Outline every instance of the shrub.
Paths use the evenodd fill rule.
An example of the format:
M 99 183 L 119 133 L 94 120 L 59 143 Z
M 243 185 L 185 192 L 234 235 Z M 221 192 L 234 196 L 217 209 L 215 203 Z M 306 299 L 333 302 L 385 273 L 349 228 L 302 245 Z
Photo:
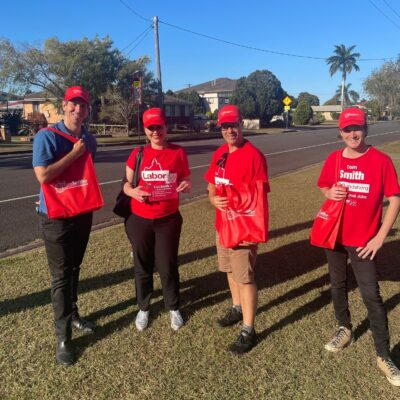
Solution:
M 10 133 L 13 135 L 17 134 L 19 129 L 22 124 L 22 111 L 18 110 L 11 110 L 13 111 L 8 111 L 2 114 L 0 118 L 0 125 L 3 125 L 8 126 L 9 130 L 10 128 Z
M 293 115 L 293 121 L 295 125 L 307 125 L 312 117 L 313 111 L 307 101 L 301 100 L 299 102 Z
M 332 119 L 336 121 L 339 119 L 340 113 L 336 112 L 331 112 L 330 114 Z

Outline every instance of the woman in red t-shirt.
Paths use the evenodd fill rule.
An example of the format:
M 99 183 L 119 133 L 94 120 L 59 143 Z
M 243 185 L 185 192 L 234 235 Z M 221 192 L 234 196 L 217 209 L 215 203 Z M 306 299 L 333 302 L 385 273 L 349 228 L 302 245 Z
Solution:
M 158 272 L 161 280 L 165 306 L 170 311 L 171 327 L 177 331 L 183 324 L 183 320 L 179 310 L 179 276 L 177 258 L 182 221 L 179 211 L 179 192 L 190 192 L 191 185 L 189 177 L 190 174 L 187 157 L 182 147 L 167 142 L 167 130 L 164 112 L 159 108 L 151 108 L 143 113 L 143 123 L 146 135 L 149 142 L 143 149 L 143 156 L 140 166 L 140 180 L 136 187 L 132 188 L 136 156 L 139 148 L 133 150 L 126 163 L 126 173 L 127 181 L 124 185 L 124 191 L 131 199 L 131 209 L 132 213 L 125 222 L 125 228 L 133 249 L 135 268 L 135 280 L 136 294 L 139 310 L 135 322 L 137 329 L 141 331 L 148 327 L 150 299 L 153 292 L 153 273 L 155 268 Z
M 339 120 L 339 130 L 346 147 L 342 150 L 333 152 L 326 160 L 318 181 L 318 186 L 326 198 L 337 201 L 346 199 L 342 218 L 334 250 L 326 249 L 335 315 L 339 326 L 335 336 L 325 345 L 325 349 L 332 352 L 338 352 L 353 342 L 352 326 L 349 310 L 347 288 L 348 284 L 347 269 L 347 261 L 349 257 L 364 303 L 368 310 L 368 316 L 377 354 L 377 365 L 385 374 L 387 378 L 393 385 L 400 386 L 400 372 L 391 359 L 389 353 L 390 349 L 387 317 L 380 293 L 377 277 L 375 257 L 398 216 L 400 205 L 400 190 L 395 169 L 389 157 L 366 143 L 365 139 L 368 133 L 365 114 L 360 108 L 348 108 L 341 113 Z M 389 204 L 382 222 L 382 206 L 384 195 L 388 200 Z

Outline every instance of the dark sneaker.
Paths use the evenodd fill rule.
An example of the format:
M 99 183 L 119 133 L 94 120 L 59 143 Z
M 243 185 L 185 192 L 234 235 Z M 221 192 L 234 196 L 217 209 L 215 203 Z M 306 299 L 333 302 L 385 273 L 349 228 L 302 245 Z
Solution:
M 352 331 L 346 327 L 340 326 L 335 334 L 335 336 L 324 346 L 327 351 L 334 352 L 338 352 L 342 350 L 346 347 L 353 343 L 353 338 Z
M 380 370 L 384 373 L 387 379 L 392 385 L 396 386 L 400 386 L 400 371 L 396 365 L 393 362 L 390 357 L 384 358 L 378 357 L 377 360 L 377 365 Z
M 243 316 L 241 311 L 238 310 L 234 307 L 230 307 L 224 316 L 217 320 L 218 325 L 221 327 L 226 327 L 234 325 L 239 322 L 243 321 Z
M 258 342 L 256 334 L 254 330 L 253 329 L 253 333 L 249 333 L 245 330 L 242 330 L 240 334 L 234 343 L 228 349 L 231 354 L 236 355 L 240 355 L 245 353 L 249 351 L 254 347 L 256 346 Z
M 77 317 L 73 317 L 71 324 L 72 328 L 81 331 L 85 333 L 92 333 L 95 331 L 96 325 L 92 322 L 84 319 L 79 316 Z

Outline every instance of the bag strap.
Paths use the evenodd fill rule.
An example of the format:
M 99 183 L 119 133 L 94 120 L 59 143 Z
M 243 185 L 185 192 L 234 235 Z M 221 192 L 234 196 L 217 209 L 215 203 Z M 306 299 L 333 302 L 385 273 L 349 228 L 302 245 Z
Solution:
M 135 164 L 135 168 L 133 180 L 132 184 L 134 188 L 135 187 L 138 185 L 140 178 L 140 168 L 143 156 L 143 146 L 140 146 L 137 154 L 136 155 Z
M 65 133 L 60 130 L 50 127 L 48 127 L 41 130 L 49 130 L 59 135 L 72 142 L 72 143 L 76 143 L 79 139 Z
M 341 150 L 338 150 L 336 154 L 336 159 L 335 176 L 335 183 L 337 184 L 339 177 L 339 173 L 341 157 Z

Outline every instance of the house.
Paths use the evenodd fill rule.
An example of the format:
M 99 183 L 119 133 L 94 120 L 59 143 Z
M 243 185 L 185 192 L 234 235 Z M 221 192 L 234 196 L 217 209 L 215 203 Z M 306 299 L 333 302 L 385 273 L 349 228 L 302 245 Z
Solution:
M 56 106 L 57 98 L 44 95 L 44 93 L 32 93 L 25 96 L 23 100 L 23 118 L 28 119 L 35 113 L 38 114 L 43 114 L 46 119 L 48 124 L 53 124 L 64 118 L 63 117 L 63 113 L 61 109 Z
M 177 91 L 176 93 L 181 93 L 193 91 L 196 91 L 204 100 L 207 111 L 213 112 L 226 104 L 230 103 L 230 98 L 234 89 L 235 89 L 237 81 L 232 79 L 226 78 L 219 78 L 214 80 L 204 83 L 193 86 Z
M 331 115 L 331 113 L 341 113 L 342 109 L 341 110 L 341 105 L 323 105 L 321 106 L 311 106 L 312 109 L 314 113 L 320 112 L 324 116 L 326 121 L 332 121 L 334 120 Z
M 164 95 L 163 104 L 168 127 L 173 130 L 177 130 L 180 126 L 185 127 L 191 127 L 193 123 L 193 107 L 192 103 L 182 99 L 177 98 L 173 96 Z

